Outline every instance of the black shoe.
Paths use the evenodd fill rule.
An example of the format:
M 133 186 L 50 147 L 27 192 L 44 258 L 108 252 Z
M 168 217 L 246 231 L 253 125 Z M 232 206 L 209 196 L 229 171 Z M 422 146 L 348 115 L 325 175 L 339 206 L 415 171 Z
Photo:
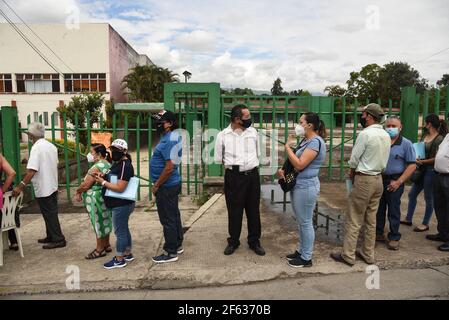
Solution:
M 236 247 L 232 245 L 228 244 L 228 245 L 225 249 L 224 254 L 226 255 L 230 255 L 234 253 L 237 248 L 238 247 Z
M 42 244 L 51 243 L 51 239 L 47 238 L 42 238 L 44 239 L 38 239 L 37 243 L 38 242 L 40 244 Z
M 297 251 L 295 251 L 295 252 L 286 256 L 286 259 L 289 261 L 300 258 L 301 254 Z
M 353 267 L 354 264 L 350 263 L 345 260 L 344 259 L 341 255 L 340 253 L 332 253 L 331 252 L 330 257 L 337 262 L 343 263 L 351 267 Z
M 52 242 L 47 244 L 42 247 L 44 249 L 50 249 L 61 248 L 66 246 L 66 241 L 61 241 L 59 242 Z
M 438 247 L 438 250 L 441 251 L 445 252 L 449 252 L 449 242 L 447 242 L 443 244 Z
M 428 240 L 441 242 L 445 242 L 449 241 L 449 239 L 444 238 L 439 234 L 435 234 L 431 235 L 426 235 L 426 239 Z
M 312 260 L 305 260 L 300 257 L 299 258 L 288 261 L 288 265 L 295 268 L 308 267 L 312 267 Z
M 262 245 L 258 244 L 256 245 L 251 245 L 250 248 L 252 250 L 258 255 L 260 256 L 264 256 L 265 254 L 265 250 L 260 246 Z

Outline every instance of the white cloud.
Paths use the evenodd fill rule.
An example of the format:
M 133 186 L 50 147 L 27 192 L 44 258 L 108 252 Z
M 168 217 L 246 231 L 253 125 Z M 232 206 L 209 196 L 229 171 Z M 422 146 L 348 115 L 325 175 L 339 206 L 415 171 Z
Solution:
M 449 50 L 433 58 L 424 59 L 448 46 L 447 35 L 449 28 L 449 6 L 446 0 L 423 1 L 419 0 L 356 0 L 336 1 L 326 0 L 312 1 L 285 0 L 274 3 L 268 0 L 252 1 L 248 0 L 212 1 L 137 0 L 132 2 L 98 1 L 91 3 L 68 0 L 55 1 L 19 0 L 12 3 L 28 22 L 65 22 L 65 8 L 77 3 L 81 9 L 82 21 L 107 21 L 127 40 L 139 50 L 147 54 L 155 62 L 180 74 L 186 69 L 193 73 L 191 81 L 205 82 L 218 81 L 225 87 L 246 87 L 269 90 L 275 78 L 281 76 L 285 90 L 304 89 L 320 93 L 329 84 L 345 84 L 350 72 L 370 63 L 384 64 L 394 60 L 408 62 L 433 84 L 448 71 Z M 379 30 L 365 27 L 373 12 L 366 9 L 373 5 L 379 13 Z

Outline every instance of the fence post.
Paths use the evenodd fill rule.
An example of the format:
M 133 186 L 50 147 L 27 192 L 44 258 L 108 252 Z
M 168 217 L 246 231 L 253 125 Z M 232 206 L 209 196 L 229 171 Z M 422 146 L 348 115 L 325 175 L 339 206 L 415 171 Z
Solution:
M 402 121 L 403 127 L 402 134 L 407 138 L 413 142 L 416 142 L 418 138 L 419 107 L 419 104 L 416 99 L 416 87 L 404 87 L 401 91 L 401 105 L 400 116 Z
M 14 181 L 17 186 L 21 180 L 20 159 L 20 144 L 19 129 L 18 112 L 16 107 L 12 107 L 3 106 L 1 109 L 1 125 L 2 135 L 3 155 L 8 161 L 17 173 Z

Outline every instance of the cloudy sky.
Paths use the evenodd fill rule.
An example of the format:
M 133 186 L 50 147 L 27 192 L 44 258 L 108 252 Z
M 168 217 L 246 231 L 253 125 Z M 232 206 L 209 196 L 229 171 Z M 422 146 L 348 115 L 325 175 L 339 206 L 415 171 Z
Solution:
M 447 0 L 387 0 L 383 1 L 345 0 L 338 1 L 322 0 L 317 1 L 293 0 L 222 1 L 208 0 L 173 1 L 169 0 L 97 1 L 71 0 L 7 0 L 26 22 L 64 22 L 79 11 L 81 22 L 108 22 L 132 45 L 141 53 L 145 53 L 157 64 L 172 69 L 180 75 L 185 69 L 193 73 L 192 82 L 220 82 L 223 88 L 248 87 L 260 90 L 269 90 L 275 78 L 280 76 L 285 90 L 305 89 L 315 92 L 322 92 L 326 85 L 344 85 L 351 71 L 358 70 L 366 64 L 375 63 L 382 65 L 391 61 L 401 61 L 408 62 L 433 84 L 445 73 L 449 73 L 449 4 Z

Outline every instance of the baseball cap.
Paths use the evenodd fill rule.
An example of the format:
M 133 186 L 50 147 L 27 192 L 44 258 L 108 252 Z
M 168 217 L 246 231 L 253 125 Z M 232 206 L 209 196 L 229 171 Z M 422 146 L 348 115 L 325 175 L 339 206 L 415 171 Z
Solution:
M 384 112 L 380 105 L 373 103 L 371 103 L 367 105 L 363 110 L 364 111 L 371 115 L 378 120 L 379 120 L 384 116 Z
M 126 141 L 122 139 L 117 139 L 112 142 L 111 147 L 114 147 L 122 150 L 126 150 L 128 149 L 128 145 Z
M 174 123 L 177 121 L 176 114 L 171 111 L 167 110 L 163 110 L 156 114 L 151 115 L 153 116 L 151 117 L 157 121 L 166 121 Z

